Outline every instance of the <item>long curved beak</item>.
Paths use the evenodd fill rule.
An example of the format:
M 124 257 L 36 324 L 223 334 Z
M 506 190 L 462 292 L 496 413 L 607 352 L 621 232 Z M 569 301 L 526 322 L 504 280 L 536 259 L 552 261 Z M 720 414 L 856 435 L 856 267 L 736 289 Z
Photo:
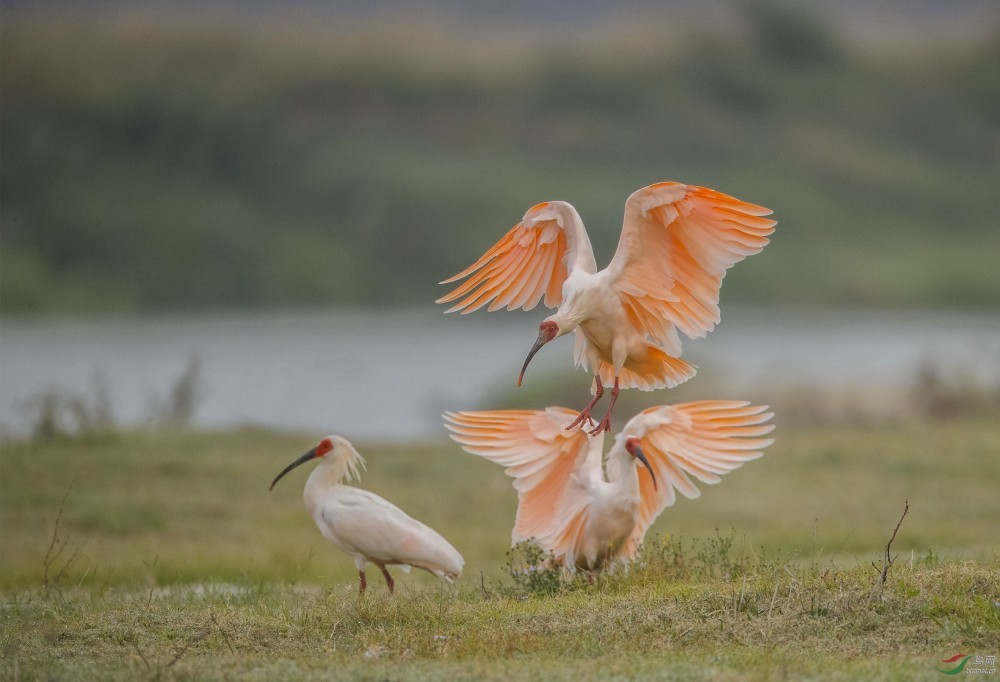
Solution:
M 646 468 L 650 474 L 653 482 L 654 490 L 658 489 L 657 481 L 653 469 L 640 446 L 633 447 L 631 452 Z
M 269 490 L 273 490 L 276 483 L 283 477 L 292 470 L 316 457 L 316 448 L 313 448 L 290 464 L 276 476 L 270 485 Z
M 548 340 L 544 338 L 543 334 L 539 332 L 539 335 L 529 352 L 525 360 L 517 381 L 517 386 L 520 387 L 522 383 L 523 376 L 531 360 L 542 346 L 546 344 Z

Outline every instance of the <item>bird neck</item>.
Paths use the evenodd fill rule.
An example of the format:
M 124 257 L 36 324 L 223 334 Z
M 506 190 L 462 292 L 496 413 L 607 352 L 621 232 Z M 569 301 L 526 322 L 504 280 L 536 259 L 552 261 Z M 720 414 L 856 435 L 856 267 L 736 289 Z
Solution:
M 309 477 L 306 481 L 306 486 L 302 493 L 302 498 L 305 502 L 310 514 L 325 492 L 334 486 L 340 483 L 340 477 L 334 478 L 334 474 L 333 467 L 325 466 L 325 462 L 321 462 L 309 475 Z
M 601 278 L 593 274 L 581 271 L 574 271 L 564 283 L 563 292 L 563 300 L 557 311 L 549 319 L 556 321 L 562 334 L 572 331 L 593 316 L 596 307 L 600 307 L 600 294 Z
M 333 452 L 321 458 L 318 464 L 311 473 L 307 481 L 304 492 L 307 507 L 312 511 L 313 507 L 325 492 L 343 484 L 345 479 L 350 480 L 358 480 L 360 476 L 360 471 L 365 469 L 365 460 L 350 443 L 341 440 Z
M 546 319 L 554 321 L 558 325 L 559 331 L 555 338 L 564 335 L 573 331 L 584 321 L 585 316 L 576 310 L 572 299 L 554 314 Z
M 622 448 L 615 447 L 608 456 L 606 468 L 607 483 L 617 489 L 618 493 L 639 499 L 639 481 L 637 468 L 634 459 Z
M 314 505 L 322 496 L 326 492 L 332 488 L 342 485 L 344 479 L 348 474 L 348 463 L 341 458 L 327 460 L 323 458 L 309 475 L 303 493 L 305 502 L 311 514 Z

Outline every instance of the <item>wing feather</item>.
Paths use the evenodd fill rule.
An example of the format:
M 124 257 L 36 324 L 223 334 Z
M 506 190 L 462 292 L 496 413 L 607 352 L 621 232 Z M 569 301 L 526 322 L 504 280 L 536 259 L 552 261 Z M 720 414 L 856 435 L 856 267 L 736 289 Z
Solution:
M 558 254 L 556 247 L 540 248 L 535 257 L 531 258 L 527 267 L 523 285 L 517 296 L 509 303 L 508 310 L 522 308 L 527 311 L 533 309 L 541 299 L 547 287 L 548 280 L 552 277 Z
M 502 253 L 504 257 L 490 262 L 484 263 L 485 269 L 474 277 L 468 280 L 444 297 L 437 299 L 439 303 L 450 301 L 468 294 L 485 282 L 493 282 L 496 290 L 505 285 L 513 288 L 517 283 L 517 277 L 522 267 L 522 254 L 516 253 L 510 255 L 510 250 L 506 248 Z M 473 295 L 463 304 L 467 307 L 473 303 Z
M 576 417 L 576 411 L 552 407 L 545 410 L 509 410 L 445 413 L 446 425 L 452 436 L 469 453 L 483 457 L 505 467 L 505 473 L 514 479 L 513 486 L 518 492 L 518 507 L 512 538 L 514 543 L 534 538 L 546 551 L 564 551 L 573 536 L 572 528 L 578 525 L 581 512 L 588 502 L 587 489 L 588 481 L 601 476 L 601 458 L 603 438 L 589 438 L 583 430 L 566 431 L 565 427 Z
M 525 288 L 525 281 L 537 263 L 537 259 L 532 258 L 532 253 L 525 249 L 510 249 L 503 252 L 503 256 L 488 264 L 482 272 L 471 278 L 453 292 L 438 301 L 443 302 L 468 294 L 464 300 L 450 308 L 447 312 L 461 310 L 465 313 L 471 312 L 481 307 L 506 290 L 510 291 L 508 298 L 519 296 Z
M 649 527 L 665 508 L 675 503 L 677 493 L 692 499 L 701 495 L 696 483 L 713 484 L 720 482 L 719 477 L 763 455 L 763 451 L 774 439 L 759 437 L 770 433 L 774 427 L 769 421 L 774 415 L 764 406 L 755 406 L 746 402 L 728 401 L 701 401 L 649 408 L 627 423 L 622 435 L 640 438 L 643 450 L 657 477 L 658 487 L 654 487 L 650 474 L 642 466 L 638 469 L 641 502 L 636 526 L 626 546 L 633 557 Z
M 633 312 L 631 319 L 639 324 L 638 328 L 663 346 L 670 341 L 671 327 L 675 327 L 690 338 L 701 338 L 719 322 L 719 291 L 726 271 L 740 260 L 760 252 L 767 244 L 776 222 L 763 217 L 770 214 L 770 210 L 707 188 L 669 182 L 650 185 L 632 194 L 627 201 L 622 233 L 616 253 L 608 268 L 609 276 L 619 291 L 624 305 Z
M 448 284 L 467 277 L 466 281 L 438 300 L 438 304 L 456 301 L 446 312 L 460 311 L 467 314 L 488 304 L 488 312 L 502 308 L 531 310 L 540 302 L 552 309 L 562 302 L 562 287 L 569 274 L 577 268 L 596 273 L 596 265 L 588 238 L 576 211 L 568 203 L 555 201 L 536 205 L 492 247 L 469 267 L 441 283 Z

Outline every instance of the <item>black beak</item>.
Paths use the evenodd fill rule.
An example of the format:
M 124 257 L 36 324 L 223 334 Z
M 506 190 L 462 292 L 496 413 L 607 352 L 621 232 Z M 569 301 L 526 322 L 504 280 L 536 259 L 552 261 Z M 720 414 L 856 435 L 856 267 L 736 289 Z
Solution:
M 539 335 L 529 352 L 523 365 L 517 381 L 517 386 L 520 387 L 522 383 L 523 376 L 530 362 L 539 349 L 549 341 L 545 339 L 542 333 L 539 333 Z
M 639 460 L 646 468 L 650 473 L 654 486 L 654 490 L 658 489 L 656 478 L 650 463 L 639 445 L 632 447 L 631 454 Z
M 290 464 L 275 477 L 268 490 L 272 490 L 277 482 L 290 471 L 316 457 L 316 448 L 313 448 Z

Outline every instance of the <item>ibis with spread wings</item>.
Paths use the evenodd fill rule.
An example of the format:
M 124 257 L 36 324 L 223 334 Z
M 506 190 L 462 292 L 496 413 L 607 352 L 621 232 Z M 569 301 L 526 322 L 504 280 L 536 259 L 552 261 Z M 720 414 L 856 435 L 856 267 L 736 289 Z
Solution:
M 627 562 L 634 558 L 648 529 L 665 508 L 674 504 L 678 493 L 690 499 L 701 495 L 695 481 L 705 484 L 719 483 L 719 477 L 762 455 L 762 450 L 774 441 L 764 437 L 773 430 L 767 407 L 734 401 L 701 401 L 649 408 L 630 420 L 616 437 L 610 451 L 604 456 L 604 434 L 592 438 L 583 429 L 565 430 L 575 417 L 575 411 L 560 407 L 537 410 L 512 410 L 446 413 L 446 426 L 466 451 L 502 465 L 518 493 L 518 504 L 511 545 L 526 541 L 534 542 L 569 570 L 600 571 L 610 562 Z
M 648 390 L 674 387 L 695 375 L 696 367 L 681 358 L 680 332 L 693 339 L 705 336 L 720 321 L 719 290 L 729 267 L 764 248 L 776 222 L 765 217 L 772 211 L 708 188 L 663 181 L 638 190 L 627 199 L 619 245 L 607 268 L 599 271 L 583 222 L 573 206 L 560 200 L 538 203 L 498 242 L 469 267 L 441 284 L 469 278 L 436 302 L 453 304 L 447 312 L 468 313 L 488 305 L 489 312 L 500 308 L 532 310 L 540 301 L 557 311 L 541 322 L 536 340 L 525 361 L 518 379 L 519 386 L 529 362 L 543 345 L 571 331 L 576 331 L 575 360 L 594 374 L 593 398 L 567 427 L 594 422 L 590 413 L 608 385 L 612 388 L 607 412 L 591 433 L 611 430 L 611 413 L 621 387 Z

